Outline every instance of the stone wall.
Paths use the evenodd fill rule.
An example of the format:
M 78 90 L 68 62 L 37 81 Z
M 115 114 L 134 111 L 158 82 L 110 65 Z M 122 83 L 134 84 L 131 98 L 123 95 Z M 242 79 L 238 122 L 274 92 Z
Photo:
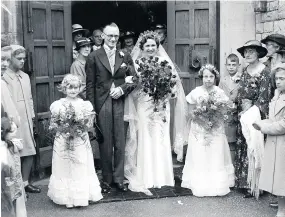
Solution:
M 242 64 L 243 64 L 243 59 L 237 51 L 237 48 L 243 46 L 246 41 L 251 40 L 255 38 L 255 16 L 254 7 L 252 1 L 246 0 L 241 1 L 220 1 L 220 40 L 220 70 L 221 76 L 227 75 L 225 64 L 226 58 L 230 53 L 234 53 L 238 55 Z
M 22 2 L 20 1 L 13 1 L 9 0 L 11 1 L 1 1 L 1 46 L 5 45 L 14 44 L 23 44 L 23 38 L 22 17 Z
M 284 34 L 285 36 L 285 1 L 283 0 L 267 0 L 266 5 L 266 12 L 256 12 L 256 40 L 260 40 L 273 33 L 277 33 Z

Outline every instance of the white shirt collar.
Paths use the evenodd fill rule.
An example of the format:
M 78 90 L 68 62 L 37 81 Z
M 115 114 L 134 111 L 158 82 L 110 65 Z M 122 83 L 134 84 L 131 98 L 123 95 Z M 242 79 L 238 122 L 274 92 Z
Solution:
M 116 47 L 115 47 L 112 49 L 110 49 L 105 43 L 103 46 L 106 51 L 116 51 Z

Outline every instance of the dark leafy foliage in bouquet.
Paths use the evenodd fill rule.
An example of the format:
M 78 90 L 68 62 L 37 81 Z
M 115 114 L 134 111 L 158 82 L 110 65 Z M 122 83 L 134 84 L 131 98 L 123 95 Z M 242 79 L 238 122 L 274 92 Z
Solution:
M 234 109 L 234 105 L 232 102 L 220 99 L 219 95 L 216 94 L 216 92 L 213 92 L 209 94 L 209 98 L 206 99 L 206 98 L 201 101 L 196 107 L 193 112 L 193 122 L 197 123 L 197 124 L 205 129 L 208 133 L 212 133 L 213 129 L 216 129 L 220 127 L 222 123 L 228 120 L 229 116 L 228 116 L 230 111 L 231 113 Z
M 155 104 L 154 111 L 158 113 L 159 107 L 162 103 L 162 109 L 166 109 L 166 104 L 165 100 L 169 97 L 175 97 L 174 88 L 176 84 L 176 76 L 172 72 L 172 67 L 166 60 L 162 61 L 159 61 L 159 58 L 150 56 L 148 59 L 144 57 L 139 60 L 134 61 L 139 65 L 138 72 L 140 73 L 133 78 L 134 82 L 140 82 L 141 88 L 144 93 L 148 94 L 149 97 L 152 98 L 153 102 Z M 166 121 L 164 117 L 163 119 L 164 123 Z
M 75 109 L 72 104 L 68 104 L 65 111 L 57 114 L 52 114 L 51 116 L 49 129 L 50 131 L 55 133 L 55 139 L 57 139 L 57 137 L 62 136 L 66 139 L 66 145 L 65 149 L 71 151 L 75 150 L 74 149 L 76 144 L 72 141 L 77 138 L 81 138 L 84 141 L 89 138 L 87 133 L 90 126 L 93 122 L 92 120 L 94 119 L 95 113 L 93 112 L 86 113 L 82 112 L 78 114 L 76 113 Z

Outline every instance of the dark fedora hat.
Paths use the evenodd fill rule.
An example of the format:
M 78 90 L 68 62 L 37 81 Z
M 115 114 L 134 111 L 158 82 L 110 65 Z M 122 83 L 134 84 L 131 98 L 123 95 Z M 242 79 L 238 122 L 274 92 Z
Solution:
M 249 41 L 248 41 L 244 44 L 245 45 L 237 49 L 237 50 L 241 55 L 244 59 L 244 50 L 247 48 L 252 48 L 256 49 L 257 53 L 258 53 L 258 57 L 261 58 L 265 57 L 267 53 L 268 52 L 266 48 L 262 46 L 262 44 L 257 40 L 251 40 Z
M 123 39 L 128 38 L 134 38 L 135 37 L 135 33 L 131 31 L 126 31 L 126 32 L 122 34 L 121 38 Z
M 262 43 L 265 44 L 266 44 L 267 41 L 272 41 L 278 44 L 283 47 L 285 47 L 285 36 L 281 34 L 275 33 L 277 34 L 272 34 L 261 40 Z
M 76 33 L 81 32 L 84 37 L 87 37 L 88 33 L 89 35 L 89 30 L 85 29 L 83 29 L 83 27 L 79 24 L 73 24 L 72 27 L 72 34 Z
M 75 50 L 78 50 L 76 51 L 80 50 L 80 48 L 84 46 L 89 45 L 91 46 L 91 40 L 88 38 L 82 37 L 77 40 L 75 42 L 76 47 Z

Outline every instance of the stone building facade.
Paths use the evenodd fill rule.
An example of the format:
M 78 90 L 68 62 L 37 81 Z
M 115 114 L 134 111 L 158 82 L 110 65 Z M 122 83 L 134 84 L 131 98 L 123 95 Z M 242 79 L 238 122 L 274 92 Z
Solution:
M 22 10 L 22 6 L 21 1 L 9 0 L 11 1 L 1 1 L 1 45 L 18 44 L 24 45 L 23 44 L 23 39 Z
M 261 7 L 261 11 L 256 11 L 255 17 L 256 19 L 256 40 L 260 40 L 273 33 L 277 33 L 284 34 L 285 36 L 285 1 L 283 0 L 266 0 L 263 7 L 262 9 Z

